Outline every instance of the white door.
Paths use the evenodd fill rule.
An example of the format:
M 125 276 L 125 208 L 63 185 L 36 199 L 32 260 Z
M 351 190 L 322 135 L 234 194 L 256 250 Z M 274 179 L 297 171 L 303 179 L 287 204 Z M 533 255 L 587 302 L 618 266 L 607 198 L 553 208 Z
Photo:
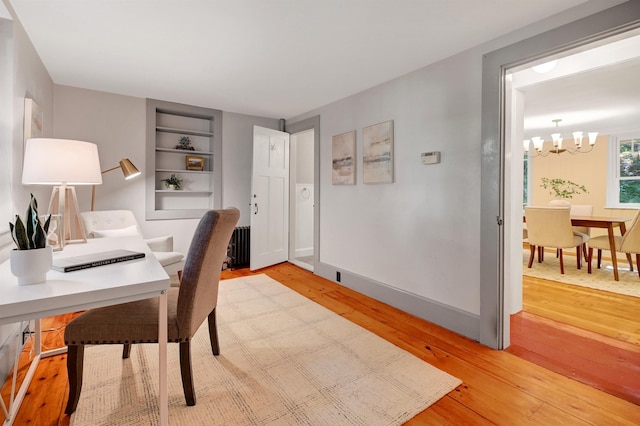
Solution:
M 250 270 L 255 270 L 288 260 L 289 197 L 289 134 L 275 130 L 254 126 L 252 187 L 251 204 Z

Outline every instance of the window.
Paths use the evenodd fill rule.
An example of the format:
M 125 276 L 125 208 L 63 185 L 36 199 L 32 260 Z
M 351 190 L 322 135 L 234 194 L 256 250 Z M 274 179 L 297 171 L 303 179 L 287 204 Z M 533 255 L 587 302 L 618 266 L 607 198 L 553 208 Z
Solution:
M 640 130 L 634 134 L 618 135 L 611 136 L 609 140 L 609 160 L 607 194 L 607 207 L 612 208 L 640 208 Z

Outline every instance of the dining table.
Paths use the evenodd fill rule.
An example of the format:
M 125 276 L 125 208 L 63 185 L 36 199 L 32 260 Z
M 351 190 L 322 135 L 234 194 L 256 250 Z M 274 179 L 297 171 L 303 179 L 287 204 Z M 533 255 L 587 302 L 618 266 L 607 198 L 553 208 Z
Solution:
M 614 279 L 619 282 L 619 277 L 615 244 L 615 236 L 614 229 L 619 227 L 621 236 L 626 233 L 626 222 L 634 219 L 630 218 L 620 218 L 601 216 L 571 216 L 571 222 L 572 226 L 607 229 L 607 233 L 608 237 L 612 263 L 613 265 Z M 591 263 L 589 259 L 589 265 L 588 272 L 591 273 Z M 523 221 L 526 222 L 526 218 L 523 214 Z
M 619 277 L 615 241 L 614 229 L 619 227 L 621 236 L 626 233 L 626 227 L 625 222 L 633 220 L 632 218 L 619 218 L 600 216 L 571 216 L 571 222 L 573 226 L 607 229 L 611 258 L 613 266 L 614 279 L 619 282 Z M 591 267 L 591 262 L 589 262 L 589 274 Z

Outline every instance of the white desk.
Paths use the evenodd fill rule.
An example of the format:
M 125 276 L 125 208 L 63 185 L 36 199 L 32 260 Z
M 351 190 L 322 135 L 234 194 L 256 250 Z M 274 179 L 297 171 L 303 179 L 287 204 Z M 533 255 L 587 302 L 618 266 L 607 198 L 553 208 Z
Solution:
M 170 285 L 169 277 L 141 238 L 137 237 L 91 239 L 87 244 L 66 245 L 63 251 L 54 253 L 54 259 L 98 252 L 122 248 L 137 251 L 144 251 L 147 255 L 142 259 L 119 263 L 66 273 L 49 270 L 46 283 L 23 286 L 18 286 L 16 277 L 11 274 L 9 260 L 0 264 L 0 324 L 12 323 L 21 321 L 36 320 L 36 331 L 35 356 L 21 387 L 15 395 L 15 401 L 10 401 L 5 426 L 11 425 L 28 387 L 40 358 L 49 354 L 41 352 L 40 335 L 40 318 L 97 307 L 117 304 L 159 296 L 160 303 L 159 322 L 159 364 L 160 368 L 159 397 L 160 424 L 166 426 L 168 417 L 167 374 L 167 300 L 166 291 Z M 53 354 L 64 352 L 57 349 Z M 6 410 L 2 401 L 2 409 Z

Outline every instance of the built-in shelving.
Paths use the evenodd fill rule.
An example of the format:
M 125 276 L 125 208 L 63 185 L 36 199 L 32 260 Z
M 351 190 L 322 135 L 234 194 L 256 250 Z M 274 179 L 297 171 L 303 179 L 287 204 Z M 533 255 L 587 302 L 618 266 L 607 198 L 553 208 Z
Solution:
M 147 100 L 147 146 L 146 215 L 147 219 L 166 219 L 199 218 L 208 210 L 220 207 L 221 179 L 221 153 L 222 111 L 154 100 Z M 162 181 L 174 174 L 182 180 L 182 188 L 178 190 L 167 189 Z M 188 137 L 194 150 L 176 149 L 181 137 Z M 187 168 L 187 157 L 196 157 L 201 163 L 202 169 Z

